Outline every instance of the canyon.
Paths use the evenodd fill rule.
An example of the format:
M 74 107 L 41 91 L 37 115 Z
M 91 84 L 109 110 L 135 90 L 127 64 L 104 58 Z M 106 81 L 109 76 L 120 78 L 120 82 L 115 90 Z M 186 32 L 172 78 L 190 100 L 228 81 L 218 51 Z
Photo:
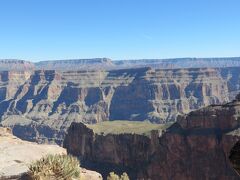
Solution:
M 240 94 L 235 101 L 221 105 L 213 105 L 193 111 L 186 115 L 179 116 L 176 122 L 169 127 L 164 127 L 160 126 L 149 129 L 147 135 L 144 127 L 148 127 L 147 123 L 142 125 L 136 124 L 137 128 L 126 132 L 121 133 L 115 130 L 120 128 L 118 124 L 112 122 L 112 131 L 108 132 L 108 124 L 105 129 L 100 125 L 85 125 L 82 123 L 72 123 L 65 138 L 64 145 L 69 153 L 74 155 L 80 157 L 84 165 L 102 173 L 104 177 L 113 169 L 120 172 L 126 171 L 132 179 L 171 180 L 169 179 L 188 180 L 216 179 L 223 180 L 230 179 L 232 180 L 239 179 L 238 173 L 234 170 L 230 160 L 239 166 L 239 150 L 237 154 L 233 149 L 237 147 L 239 149 L 240 135 Z M 135 132 L 137 129 L 142 129 L 143 133 Z M 233 151 L 235 155 L 229 155 Z
M 23 139 L 40 143 L 53 143 L 62 144 L 66 131 L 72 122 L 82 122 L 88 124 L 92 124 L 104 121 L 122 120 L 141 121 L 147 120 L 156 123 L 163 124 L 176 121 L 178 115 L 184 114 L 205 106 L 212 104 L 220 104 L 228 102 L 234 99 L 240 88 L 239 78 L 240 67 L 225 67 L 229 61 L 229 65 L 238 66 L 239 58 L 219 59 L 200 59 L 194 64 L 204 66 L 200 68 L 190 68 L 191 62 L 197 59 L 182 59 L 168 60 L 171 65 L 159 67 L 167 60 L 156 60 L 116 61 L 112 61 L 108 59 L 100 59 L 84 60 L 46 61 L 35 63 L 28 63 L 24 61 L 0 61 L 0 64 L 9 62 L 17 64 L 18 69 L 14 69 L 16 66 L 6 66 L 4 71 L 0 71 L 0 119 L 2 126 L 11 127 L 15 135 Z M 174 67 L 181 63 L 188 68 L 177 68 L 163 69 L 163 67 Z M 203 62 L 209 62 L 209 66 L 213 65 L 222 67 L 205 68 Z M 111 63 L 120 67 L 109 68 Z M 93 67 L 88 69 L 89 66 Z
M 220 58 L 202 59 L 190 58 L 163 60 L 121 60 L 115 61 L 105 58 L 97 58 L 95 59 L 88 59 L 53 61 L 44 61 L 33 63 L 21 60 L 0 60 L 0 122 L 0 126 L 11 128 L 14 135 L 21 139 L 38 143 L 57 144 L 65 147 L 69 153 L 79 157 L 84 168 L 100 172 L 105 177 L 111 170 L 121 175 L 125 170 L 132 179 L 177 179 L 181 180 L 190 179 L 240 179 L 228 158 L 231 150 L 239 140 L 239 128 L 240 98 L 238 94 L 240 89 L 240 58 Z

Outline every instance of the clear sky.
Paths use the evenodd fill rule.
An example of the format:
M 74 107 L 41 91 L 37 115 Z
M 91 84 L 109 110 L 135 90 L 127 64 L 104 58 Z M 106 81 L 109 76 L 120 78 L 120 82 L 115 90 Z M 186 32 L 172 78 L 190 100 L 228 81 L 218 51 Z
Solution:
M 50 59 L 87 58 L 102 57 L 108 57 L 114 59 L 160 58 L 185 57 L 207 57 L 240 56 L 240 0 L 0 0 L 0 58 L 13 58 L 31 60 L 35 61 Z

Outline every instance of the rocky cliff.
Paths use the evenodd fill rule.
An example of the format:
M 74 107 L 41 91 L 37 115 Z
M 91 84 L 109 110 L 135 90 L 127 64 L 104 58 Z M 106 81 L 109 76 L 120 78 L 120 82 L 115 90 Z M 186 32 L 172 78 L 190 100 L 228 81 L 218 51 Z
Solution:
M 66 150 L 63 148 L 56 145 L 40 145 L 35 143 L 24 141 L 12 135 L 11 129 L 5 128 L 0 127 L 0 153 L 1 151 L 0 160 L 0 179 L 3 180 L 23 180 L 27 178 L 20 178 L 23 174 L 27 172 L 29 164 L 49 154 L 66 154 Z M 100 180 L 103 178 L 99 173 L 82 168 L 81 169 L 81 175 L 83 179 L 90 180 Z
M 179 117 L 176 123 L 166 129 L 152 130 L 149 136 L 139 134 L 135 134 L 134 129 L 132 133 L 105 133 L 105 130 L 102 130 L 102 134 L 95 132 L 95 128 L 79 123 L 73 123 L 70 127 L 63 145 L 67 148 L 68 153 L 81 157 L 85 161 L 85 166 L 97 169 L 103 173 L 107 173 L 113 167 L 120 171 L 127 171 L 130 176 L 134 179 L 141 178 L 156 180 L 168 180 L 172 179 L 185 180 L 220 179 L 224 180 L 229 179 L 239 179 L 240 177 L 232 167 L 228 157 L 231 150 L 240 139 L 240 100 L 239 97 L 236 101 L 222 105 L 214 105 L 194 111 L 186 115 Z M 116 126 L 113 123 L 112 128 Z
M 220 104 L 228 101 L 232 99 L 240 88 L 239 84 L 240 68 L 235 66 L 234 68 L 224 68 L 218 69 L 214 68 L 188 69 L 161 69 L 143 68 L 114 70 L 104 71 L 106 70 L 70 71 L 42 70 L 30 71 L 5 71 L 0 73 L 0 110 L 1 124 L 4 126 L 11 126 L 15 135 L 28 140 L 41 142 L 52 141 L 61 143 L 66 130 L 72 122 L 95 123 L 108 120 L 135 120 L 139 121 L 148 120 L 155 123 L 165 123 L 171 121 L 175 121 L 177 116 L 211 104 Z

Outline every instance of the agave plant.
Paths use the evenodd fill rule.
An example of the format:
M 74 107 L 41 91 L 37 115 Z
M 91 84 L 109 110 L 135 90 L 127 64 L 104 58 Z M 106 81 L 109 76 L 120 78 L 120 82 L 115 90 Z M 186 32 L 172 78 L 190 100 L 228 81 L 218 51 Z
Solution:
M 32 163 L 29 167 L 28 175 L 29 179 L 36 180 L 67 180 L 80 179 L 80 164 L 77 158 L 74 157 L 69 155 L 46 155 L 48 156 L 44 157 L 37 161 Z
M 119 176 L 113 172 L 110 172 L 107 178 L 107 180 L 130 180 L 126 172 L 125 172 L 120 176 Z

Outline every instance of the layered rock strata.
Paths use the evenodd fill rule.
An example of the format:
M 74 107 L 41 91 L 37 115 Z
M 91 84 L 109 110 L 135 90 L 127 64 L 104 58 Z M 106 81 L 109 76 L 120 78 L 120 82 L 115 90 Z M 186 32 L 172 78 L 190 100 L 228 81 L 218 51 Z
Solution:
M 160 133 L 154 129 L 150 136 L 135 134 L 133 132 L 130 134 L 117 134 L 111 133 L 107 134 L 95 133 L 93 129 L 80 123 L 73 123 L 70 127 L 63 145 L 67 148 L 68 153 L 81 157 L 87 163 L 84 165 L 100 171 L 104 174 L 111 169 L 106 167 L 114 167 L 120 171 L 127 171 L 130 176 L 134 179 L 168 180 L 170 179 L 187 180 L 218 179 L 222 180 L 231 179 L 239 179 L 240 177 L 233 168 L 228 158 L 233 147 L 240 139 L 240 101 L 239 97 L 236 101 L 222 105 L 214 105 L 194 111 L 186 115 L 179 117 L 176 123 Z M 90 166 L 93 164 L 98 164 L 98 166 Z
M 61 143 L 66 130 L 72 122 L 96 123 L 109 120 L 133 120 L 138 121 L 149 120 L 155 123 L 165 123 L 171 121 L 175 121 L 177 116 L 211 104 L 219 104 L 227 102 L 232 99 L 240 88 L 239 84 L 240 68 L 228 68 L 216 69 L 212 68 L 194 69 L 159 69 L 145 68 L 127 69 L 106 71 L 102 70 L 80 71 L 64 71 L 48 70 L 26 71 L 5 71 L 0 73 L 0 112 L 1 124 L 5 126 L 11 126 L 15 135 L 28 140 L 42 142 L 47 141 Z

